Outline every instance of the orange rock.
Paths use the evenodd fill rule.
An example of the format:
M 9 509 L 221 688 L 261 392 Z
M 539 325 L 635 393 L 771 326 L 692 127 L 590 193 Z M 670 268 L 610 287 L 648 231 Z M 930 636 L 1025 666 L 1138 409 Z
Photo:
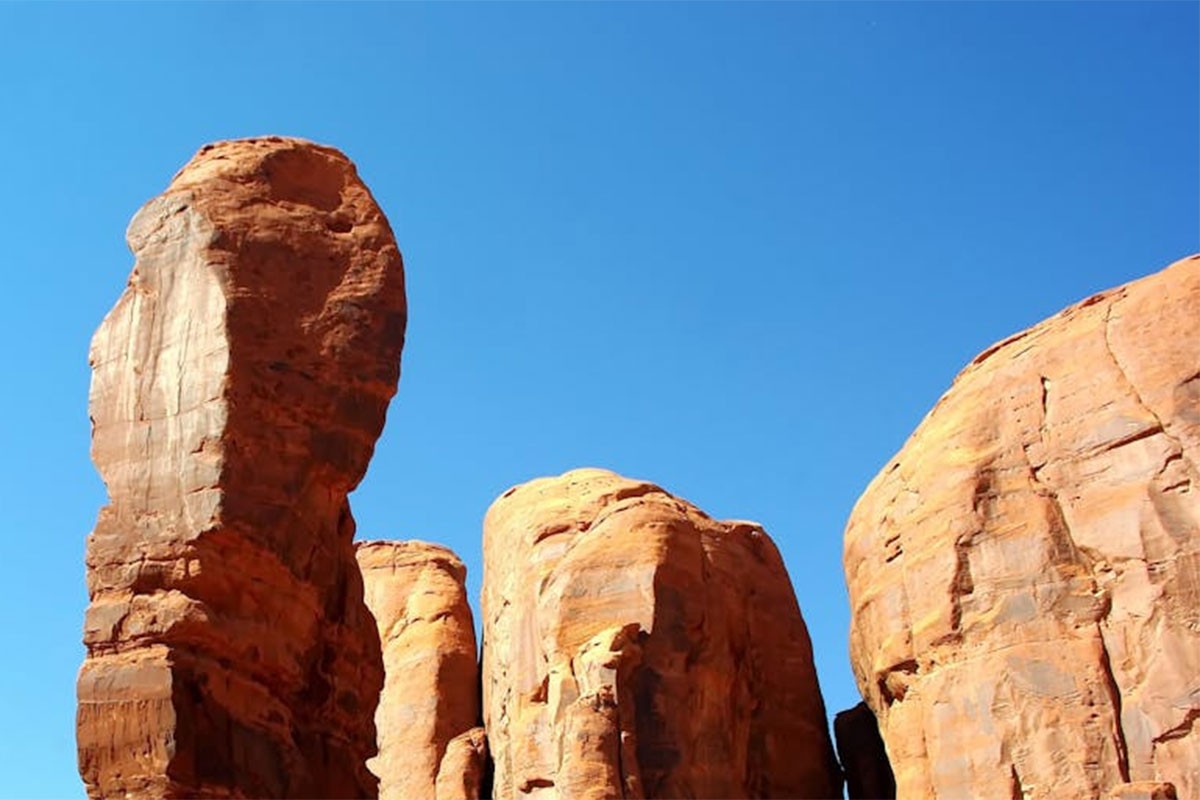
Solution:
M 1181 797 L 1200 797 L 1200 532 L 1200 483 L 1200 255 L 1140 281 L 1097 295 L 985 351 L 967 367 L 857 504 L 845 534 L 845 566 L 852 606 L 851 655 L 860 688 L 878 717 L 902 798 L 999 797 L 1100 798 L 1126 785 L 1172 784 Z
M 484 716 L 494 763 L 496 800 L 687 797 L 827 798 L 840 795 L 840 775 L 834 759 L 808 635 L 782 560 L 768 536 L 754 523 L 716 521 L 652 484 L 626 479 L 606 471 L 588 468 L 509 489 L 488 511 L 484 526 L 483 651 Z
M 436 800 L 481 800 L 492 797 L 491 790 L 490 761 L 485 728 L 475 727 L 455 737 L 448 744 L 439 769 L 436 784 Z
M 367 604 L 376 620 L 383 651 L 385 684 L 376 713 L 379 755 L 367 765 L 380 779 L 380 800 L 434 800 L 440 787 L 439 767 L 451 741 L 475 727 L 479 720 L 479 680 L 474 625 L 464 586 L 466 568 L 454 553 L 442 546 L 418 541 L 377 541 L 358 544 L 357 556 L 365 584 Z M 460 765 L 446 766 L 450 770 L 461 769 L 460 784 L 474 768 L 465 757 Z M 447 787 L 454 779 L 446 774 Z
M 137 260 L 129 284 L 92 339 L 92 455 L 110 494 L 87 544 L 86 660 L 79 675 L 77 733 L 80 771 L 91 797 L 374 797 L 377 783 L 364 764 L 375 751 L 373 713 L 383 678 L 378 636 L 363 599 L 347 495 L 362 478 L 398 379 L 406 318 L 403 267 L 389 224 L 348 160 L 337 151 L 305 142 L 271 137 L 207 145 L 130 223 L 127 239 Z

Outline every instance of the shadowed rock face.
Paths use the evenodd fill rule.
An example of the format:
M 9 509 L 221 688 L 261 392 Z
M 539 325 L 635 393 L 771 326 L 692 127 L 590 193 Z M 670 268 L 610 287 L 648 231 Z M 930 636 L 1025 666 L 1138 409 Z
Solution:
M 852 608 L 851 655 L 859 686 L 880 721 L 902 798 L 1007 797 L 1043 798 L 1162 795 L 1199 796 L 1200 732 L 1200 528 L 1200 257 L 1192 257 L 1146 279 L 1097 295 L 985 351 L 968 366 L 859 501 L 847 526 L 844 558 Z
M 876 719 L 868 706 L 861 702 L 854 707 L 837 714 L 834 721 L 834 733 L 838 757 L 845 776 L 848 800 L 891 800 L 896 797 L 896 785 L 884 745 L 879 733 Z
M 363 476 L 398 380 L 406 317 L 402 262 L 388 223 L 347 159 L 335 150 L 296 140 L 269 138 L 207 145 L 130 223 L 127 239 L 137 260 L 128 286 L 95 335 L 91 346 L 93 457 L 110 494 L 87 544 L 86 660 L 79 675 L 77 739 L 80 771 L 91 797 L 370 797 L 377 789 L 364 761 L 375 752 L 373 713 L 383 678 L 378 634 L 365 605 L 353 547 L 354 524 L 346 498 Z
M 453 788 L 466 793 L 482 766 L 472 757 L 475 752 L 487 753 L 481 732 L 463 739 L 452 756 L 446 751 L 452 740 L 473 730 L 479 721 L 479 675 L 474 625 L 464 586 L 466 568 L 455 554 L 443 546 L 417 541 L 378 541 L 357 544 L 357 556 L 365 584 L 367 604 L 376 620 L 383 651 L 385 683 L 376 714 L 379 754 L 369 766 L 380 779 L 380 800 L 430 800 Z M 440 777 L 439 769 L 444 763 L 449 774 Z
M 490 508 L 484 524 L 483 653 L 484 717 L 495 768 L 495 798 L 526 800 L 659 797 L 736 798 L 825 798 L 840 796 L 840 775 L 834 760 L 808 636 L 781 558 L 768 536 L 754 523 L 718 522 L 654 485 L 591 469 L 539 480 L 509 490 Z

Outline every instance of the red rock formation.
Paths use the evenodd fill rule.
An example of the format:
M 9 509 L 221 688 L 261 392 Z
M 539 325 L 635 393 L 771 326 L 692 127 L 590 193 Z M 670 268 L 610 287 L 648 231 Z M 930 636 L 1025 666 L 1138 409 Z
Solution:
M 529 800 L 656 797 L 740 798 L 745 797 L 827 798 L 840 795 L 840 776 L 833 755 L 808 635 L 782 560 L 768 536 L 754 523 L 716 521 L 652 484 L 629 480 L 603 470 L 580 470 L 514 487 L 493 504 L 484 522 L 484 717 L 495 766 L 495 799 Z
M 874 715 L 865 703 L 861 702 L 854 707 L 836 714 L 834 722 L 834 735 L 838 757 L 844 773 L 848 800 L 893 800 L 896 796 L 895 780 Z
M 368 764 L 380 779 L 380 800 L 434 800 L 443 781 L 438 772 L 451 741 L 475 728 L 480 718 L 478 663 L 473 620 L 464 585 L 466 568 L 454 553 L 442 546 L 418 541 L 377 541 L 358 544 L 357 556 L 365 584 L 367 604 L 376 620 L 383 651 L 385 682 L 376 715 L 379 755 Z M 468 782 L 477 765 L 456 748 L 456 762 L 445 765 L 448 771 L 463 771 L 456 777 L 445 775 L 446 792 L 452 784 Z M 471 747 L 480 743 L 469 737 L 460 744 Z
M 1200 522 L 1200 257 L 1192 257 L 1148 278 L 1102 293 L 988 349 L 969 365 L 859 501 L 846 528 L 845 565 L 852 605 L 851 654 L 859 686 L 879 719 L 902 798 L 1132 796 L 1157 782 L 1173 784 L 1180 797 L 1200 797 Z
M 79 677 L 77 734 L 80 771 L 91 797 L 374 797 L 377 783 L 364 764 L 376 748 L 372 715 L 383 678 L 378 636 L 365 604 L 353 548 L 354 525 L 346 497 L 363 476 L 397 383 L 406 319 L 402 262 L 388 223 L 349 161 L 335 150 L 296 140 L 269 138 L 207 145 L 131 222 L 127 238 L 137 260 L 128 286 L 96 334 L 91 347 L 93 456 L 110 494 L 87 545 L 88 608 L 85 626 L 87 656 Z

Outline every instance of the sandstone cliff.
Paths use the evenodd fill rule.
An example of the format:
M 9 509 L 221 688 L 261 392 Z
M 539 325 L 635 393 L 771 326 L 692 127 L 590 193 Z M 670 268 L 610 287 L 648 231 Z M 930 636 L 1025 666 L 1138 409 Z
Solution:
M 127 239 L 137 260 L 128 286 L 94 337 L 91 349 L 93 456 L 110 496 L 87 543 L 86 660 L 78 677 L 78 755 L 81 774 L 91 797 L 373 797 L 377 787 L 364 762 L 376 751 L 372 714 L 383 679 L 378 635 L 363 600 L 347 494 L 362 478 L 396 386 L 406 318 L 403 264 L 387 221 L 347 159 L 337 151 L 297 140 L 270 138 L 207 145 L 130 223 Z
M 655 486 L 599 470 L 580 470 L 512 488 L 487 513 L 484 532 L 483 663 L 484 715 L 495 765 L 495 796 L 498 800 L 669 797 L 726 798 L 751 797 L 824 798 L 840 796 L 840 774 L 834 760 L 808 635 L 782 560 L 768 536 L 754 523 L 719 522 Z
M 457 789 L 466 795 L 481 768 L 470 756 L 484 744 L 481 737 L 472 740 L 468 734 L 479 722 L 479 676 L 474 626 L 464 586 L 466 568 L 454 553 L 442 546 L 418 541 L 379 541 L 358 543 L 357 556 L 365 584 L 367 605 L 375 618 L 383 650 L 385 681 L 376 716 L 380 754 L 368 764 L 380 780 L 380 800 L 433 800 Z M 450 755 L 444 777 L 438 774 L 451 741 L 462 735 L 465 749 Z
M 1151 796 L 1147 792 L 1200 797 L 1200 682 L 1200 483 L 1200 257 L 1192 257 L 1148 278 L 1102 293 L 988 349 L 970 364 L 861 498 L 847 526 L 844 559 L 852 606 L 851 655 L 860 689 L 879 718 L 902 798 Z

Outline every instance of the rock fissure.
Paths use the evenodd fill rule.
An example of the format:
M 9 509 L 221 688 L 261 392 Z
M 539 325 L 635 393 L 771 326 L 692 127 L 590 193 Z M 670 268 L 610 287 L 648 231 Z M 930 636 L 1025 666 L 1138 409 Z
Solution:
M 1186 456 L 1186 450 L 1180 441 L 1172 435 L 1156 411 L 1147 404 L 1113 348 L 1110 333 L 1112 317 L 1118 303 L 1125 299 L 1126 293 L 1121 291 L 1107 307 L 1102 328 L 1104 348 L 1136 403 L 1154 420 L 1155 425 L 1150 430 L 1113 444 L 1114 448 L 1160 432 L 1172 445 L 1175 451 L 1167 455 L 1168 459 L 1177 454 L 1179 458 L 1185 459 L 1190 467 L 1195 471 L 1195 464 Z
M 1123 725 L 1123 703 L 1121 689 L 1114 672 L 1102 622 L 1097 624 L 1097 633 L 1100 649 L 1100 663 L 1106 691 L 1114 712 L 1114 740 L 1117 758 L 1117 768 L 1124 782 L 1130 782 L 1129 749 Z
M 1200 708 L 1195 707 L 1188 709 L 1182 721 L 1178 724 L 1160 734 L 1151 740 L 1156 745 L 1173 740 L 1180 739 L 1192 734 L 1198 720 L 1200 720 Z

